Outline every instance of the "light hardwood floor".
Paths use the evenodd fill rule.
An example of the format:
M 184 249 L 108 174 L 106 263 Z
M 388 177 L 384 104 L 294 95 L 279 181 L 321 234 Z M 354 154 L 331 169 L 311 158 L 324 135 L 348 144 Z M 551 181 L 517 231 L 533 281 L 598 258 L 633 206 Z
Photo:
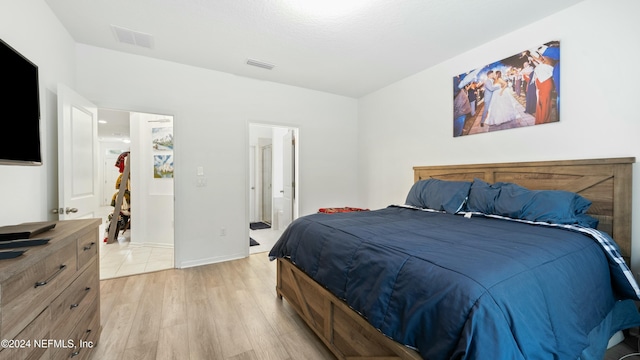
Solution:
M 100 341 L 91 360 L 112 359 L 183 359 L 202 360 L 208 359 L 241 360 L 264 359 L 292 360 L 303 359 L 336 359 L 305 325 L 286 301 L 277 299 L 275 288 L 275 263 L 268 260 L 266 253 L 258 253 L 244 259 L 186 269 L 174 269 L 101 281 L 101 312 L 103 327 Z
M 103 329 L 100 341 L 91 360 L 150 360 L 154 359 L 199 360 L 252 360 L 256 359 L 291 360 L 315 360 L 335 358 L 301 320 L 285 300 L 277 299 L 275 288 L 276 271 L 275 262 L 269 262 L 266 253 L 257 253 L 244 259 L 180 270 L 174 269 L 101 281 L 101 314 Z M 628 338 L 627 344 L 622 343 L 608 351 L 605 360 L 614 360 L 634 351 L 635 345 Z

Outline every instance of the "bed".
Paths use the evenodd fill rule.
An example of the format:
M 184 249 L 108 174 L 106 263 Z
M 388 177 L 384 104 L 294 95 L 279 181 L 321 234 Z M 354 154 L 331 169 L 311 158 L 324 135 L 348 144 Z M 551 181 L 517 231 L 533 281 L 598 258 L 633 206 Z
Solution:
M 333 214 L 314 214 L 299 218 L 288 227 L 269 253 L 270 259 L 277 259 L 277 293 L 280 298 L 285 298 L 316 334 L 339 359 L 602 359 L 609 338 L 617 331 L 640 325 L 640 317 L 633 300 L 639 300 L 640 291 L 627 266 L 631 247 L 631 177 L 634 158 L 414 167 L 414 182 L 406 202 L 373 211 Z

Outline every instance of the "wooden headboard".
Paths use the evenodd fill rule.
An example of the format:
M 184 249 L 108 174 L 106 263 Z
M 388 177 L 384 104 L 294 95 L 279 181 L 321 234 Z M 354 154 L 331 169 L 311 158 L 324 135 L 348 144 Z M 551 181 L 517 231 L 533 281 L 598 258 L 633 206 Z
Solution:
M 563 190 L 575 192 L 593 202 L 587 213 L 599 220 L 598 229 L 606 232 L 611 235 L 621 248 L 622 253 L 628 264 L 631 252 L 632 168 L 635 157 L 622 158 L 529 162 L 432 166 L 414 166 L 414 181 L 432 178 L 446 180 L 460 180 L 471 181 L 476 177 L 489 183 L 500 182 L 511 182 L 533 190 Z

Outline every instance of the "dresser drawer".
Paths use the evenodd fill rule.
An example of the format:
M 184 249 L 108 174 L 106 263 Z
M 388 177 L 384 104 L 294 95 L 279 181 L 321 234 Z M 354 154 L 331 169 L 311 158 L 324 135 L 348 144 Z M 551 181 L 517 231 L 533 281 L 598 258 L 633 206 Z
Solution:
M 12 343 L 10 343 L 11 347 L 6 348 L 0 351 L 0 360 L 49 359 L 50 349 L 44 344 L 38 344 L 35 342 L 50 339 L 49 316 L 49 309 L 47 308 L 42 312 L 14 338 Z
M 78 360 L 87 360 L 91 357 L 91 353 L 92 353 L 99 340 L 101 329 L 99 312 L 99 308 L 98 310 L 94 315 L 89 325 L 86 330 L 82 332 L 85 339 L 85 348 L 76 349 L 78 355 Z M 88 346 L 89 343 L 92 346 Z
M 52 328 L 56 338 L 67 339 L 74 326 L 92 305 L 93 305 L 99 291 L 99 284 L 97 260 L 94 258 L 89 267 L 67 288 L 50 304 Z
M 97 343 L 100 333 L 99 299 L 95 298 L 86 313 L 67 338 L 73 341 L 74 348 L 59 348 L 53 349 L 51 360 L 76 359 L 87 359 Z
M 33 320 L 49 304 L 56 292 L 67 286 L 76 273 L 77 262 L 76 253 L 76 242 L 70 242 L 41 261 L 37 262 L 24 270 L 5 280 L 1 287 L 1 297 L 0 301 L 1 315 L 1 328 L 0 335 L 5 339 L 12 338 Z
M 81 269 L 88 263 L 94 259 L 98 255 L 98 250 L 97 235 L 95 231 L 91 231 L 81 236 L 77 241 L 77 251 L 78 261 L 77 268 Z

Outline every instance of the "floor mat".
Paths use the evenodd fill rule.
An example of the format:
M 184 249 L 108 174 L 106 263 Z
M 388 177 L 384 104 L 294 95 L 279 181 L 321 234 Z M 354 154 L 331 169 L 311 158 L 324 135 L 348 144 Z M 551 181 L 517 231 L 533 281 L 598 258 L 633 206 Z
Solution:
M 252 222 L 254 223 L 250 223 L 250 229 L 252 230 L 267 229 L 272 227 L 268 224 L 264 222 Z

